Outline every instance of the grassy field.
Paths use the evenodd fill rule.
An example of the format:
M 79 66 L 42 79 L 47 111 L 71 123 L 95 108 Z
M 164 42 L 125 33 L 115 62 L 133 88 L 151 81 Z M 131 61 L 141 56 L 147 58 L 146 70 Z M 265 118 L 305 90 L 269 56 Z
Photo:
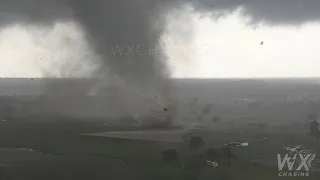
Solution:
M 278 177 L 277 172 L 277 167 L 276 154 L 284 152 L 283 148 L 289 146 L 301 144 L 320 153 L 313 138 L 304 133 L 293 133 L 263 129 L 249 129 L 241 133 L 235 130 L 229 130 L 214 132 L 197 132 L 204 138 L 206 145 L 219 145 L 235 141 L 248 141 L 258 139 L 262 137 L 267 137 L 269 141 L 259 141 L 249 144 L 249 147 L 243 148 L 234 148 L 233 151 L 237 158 L 231 162 L 231 166 L 225 166 L 223 165 L 218 168 L 213 168 L 206 165 L 202 162 L 197 162 L 197 157 L 201 157 L 201 152 L 195 152 L 188 150 L 186 144 L 180 143 L 160 142 L 156 142 L 100 137 L 88 136 L 80 135 L 84 133 L 89 133 L 119 130 L 131 130 L 136 128 L 128 127 L 113 127 L 103 126 L 103 122 L 62 121 L 38 122 L 9 121 L 0 125 L 0 147 L 5 148 L 32 148 L 45 154 L 66 155 L 83 155 L 107 157 L 120 159 L 131 165 L 135 166 L 142 173 L 144 178 L 150 180 L 169 180 L 190 179 L 193 177 L 200 179 L 242 180 L 256 179 L 263 180 L 286 179 L 319 179 L 320 173 L 313 172 L 310 177 Z M 180 152 L 180 157 L 178 162 L 170 163 L 164 162 L 161 157 L 161 152 L 169 148 L 177 148 Z

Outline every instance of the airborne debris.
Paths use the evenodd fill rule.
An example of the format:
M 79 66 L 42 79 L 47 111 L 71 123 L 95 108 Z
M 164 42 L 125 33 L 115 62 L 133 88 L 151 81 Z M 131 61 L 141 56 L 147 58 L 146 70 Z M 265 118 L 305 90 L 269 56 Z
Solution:
M 207 160 L 206 163 L 208 166 L 214 167 L 218 167 L 220 165 L 218 163 L 211 161 Z
M 249 143 L 248 142 L 244 142 L 240 144 L 240 146 L 245 147 L 249 146 Z
M 34 151 L 36 151 L 30 148 L 20 148 L 20 150 L 33 152 Z
M 246 147 L 250 144 L 247 142 L 233 142 L 229 143 L 223 145 L 225 146 L 231 146 L 242 147 Z

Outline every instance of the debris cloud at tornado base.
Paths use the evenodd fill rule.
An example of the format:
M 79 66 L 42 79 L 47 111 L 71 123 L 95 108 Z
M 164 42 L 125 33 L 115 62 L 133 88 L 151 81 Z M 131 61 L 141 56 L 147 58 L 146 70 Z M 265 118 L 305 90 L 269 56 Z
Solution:
M 86 35 L 88 42 L 92 45 L 93 51 L 99 55 L 98 60 L 100 67 L 95 74 L 99 77 L 104 77 L 108 76 L 106 85 L 114 84 L 117 88 L 117 91 L 115 100 L 122 101 L 118 105 L 119 111 L 129 115 L 141 112 L 147 113 L 154 103 L 155 106 L 161 107 L 160 110 L 168 106 L 172 107 L 171 111 L 165 112 L 167 117 L 166 121 L 171 121 L 175 115 L 177 110 L 174 106 L 176 105 L 173 86 L 170 81 L 170 72 L 167 66 L 167 58 L 161 45 L 161 37 L 165 27 L 166 19 L 165 12 L 172 4 L 168 1 L 143 0 L 133 1 L 124 0 L 110 1 L 87 1 L 71 0 L 66 3 L 73 11 L 74 19 L 82 25 Z M 159 104 L 156 98 L 156 93 L 159 93 L 158 97 L 161 97 L 163 104 Z

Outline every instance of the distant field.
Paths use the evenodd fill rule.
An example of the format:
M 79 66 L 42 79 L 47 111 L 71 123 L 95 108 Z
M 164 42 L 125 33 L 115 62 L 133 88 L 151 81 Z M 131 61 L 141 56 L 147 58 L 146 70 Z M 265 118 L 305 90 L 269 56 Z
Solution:
M 320 108 L 320 86 L 319 79 L 315 78 L 306 79 L 300 78 L 294 79 L 174 79 L 175 91 L 179 100 L 181 116 L 186 119 L 194 118 L 203 121 L 211 121 L 213 116 L 221 116 L 222 120 L 226 120 L 234 122 L 263 122 L 269 124 L 277 124 L 308 121 L 307 116 L 311 113 L 319 112 Z M 62 92 L 68 87 L 68 92 L 77 92 L 77 89 L 83 89 L 88 93 L 96 82 L 90 79 L 16 79 L 0 78 L 0 91 L 2 96 L 0 99 L 0 116 L 2 119 L 4 114 L 14 114 L 20 118 L 27 116 L 23 113 L 32 114 L 43 113 L 54 111 L 59 113 L 63 112 L 69 115 L 85 116 L 89 114 L 92 116 L 111 114 L 117 115 L 122 114 L 122 107 L 121 103 L 117 105 L 109 102 L 113 102 L 112 97 L 114 87 L 109 87 L 102 91 L 104 95 L 109 94 L 105 99 L 98 97 L 87 97 L 83 94 L 65 101 L 66 96 L 62 98 L 63 103 L 67 108 L 63 108 L 59 107 L 53 108 L 51 103 L 55 104 L 55 98 L 51 99 L 45 96 L 37 97 L 52 88 L 47 86 L 49 85 Z M 200 117 L 201 111 L 210 106 L 209 111 Z M 66 97 L 72 97 L 73 93 L 69 93 Z M 139 102 L 133 105 L 139 107 Z M 199 111 L 197 115 L 192 111 Z M 24 110 L 19 107 L 23 104 Z M 8 113 L 8 110 L 13 112 L 15 113 Z

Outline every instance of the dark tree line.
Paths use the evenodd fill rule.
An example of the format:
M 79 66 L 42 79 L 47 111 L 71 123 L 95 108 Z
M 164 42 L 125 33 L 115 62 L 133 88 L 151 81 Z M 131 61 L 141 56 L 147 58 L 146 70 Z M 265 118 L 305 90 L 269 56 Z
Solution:
M 317 145 L 318 145 L 320 133 L 320 123 L 318 121 L 318 116 L 315 114 L 311 114 L 307 116 L 309 117 L 307 118 L 311 121 L 310 124 L 310 134 L 317 139 L 316 140 Z

